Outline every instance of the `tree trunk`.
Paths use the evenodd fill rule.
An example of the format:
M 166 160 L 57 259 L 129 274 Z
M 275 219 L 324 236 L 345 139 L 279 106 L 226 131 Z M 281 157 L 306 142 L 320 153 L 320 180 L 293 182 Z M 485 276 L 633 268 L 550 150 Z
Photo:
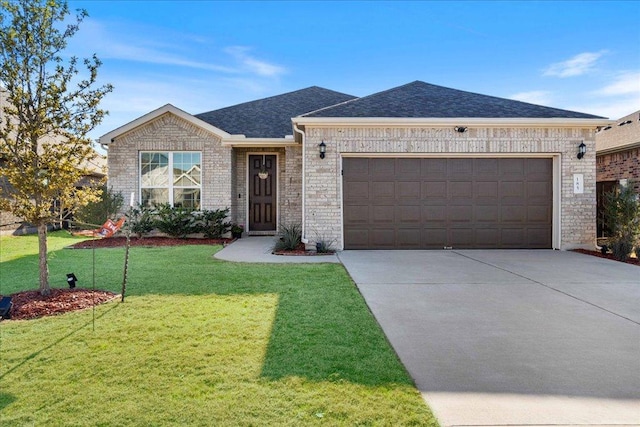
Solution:
M 39 255 L 39 290 L 42 295 L 50 295 L 51 291 L 49 283 L 49 276 L 47 254 L 47 223 L 40 223 L 38 227 Z

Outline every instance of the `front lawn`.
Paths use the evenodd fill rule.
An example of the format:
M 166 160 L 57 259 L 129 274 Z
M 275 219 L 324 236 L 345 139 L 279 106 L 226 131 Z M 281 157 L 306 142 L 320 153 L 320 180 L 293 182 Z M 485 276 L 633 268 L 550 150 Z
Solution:
M 211 258 L 219 247 L 203 246 L 131 249 L 129 284 L 125 303 L 107 303 L 93 309 L 30 321 L 7 321 L 0 323 L 0 425 L 309 425 L 437 425 L 343 267 L 335 264 L 305 264 L 273 265 L 228 263 Z M 50 237 L 51 256 L 50 269 L 53 287 L 66 287 L 66 273 L 75 272 L 81 287 L 92 287 L 94 254 L 96 288 L 120 292 L 124 249 L 74 250 L 60 248 L 76 240 L 61 232 Z M 32 237 L 0 237 L 0 294 L 37 288 L 37 241 Z

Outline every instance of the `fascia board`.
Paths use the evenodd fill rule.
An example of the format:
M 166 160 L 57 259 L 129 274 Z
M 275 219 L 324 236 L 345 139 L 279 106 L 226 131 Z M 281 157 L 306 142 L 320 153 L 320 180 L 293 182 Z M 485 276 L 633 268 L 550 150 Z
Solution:
M 365 127 L 363 126 L 403 126 L 414 127 L 429 126 L 446 127 L 450 126 L 485 127 L 549 127 L 553 128 L 562 127 L 583 127 L 594 128 L 614 124 L 614 120 L 604 119 L 562 118 L 438 118 L 390 118 L 384 117 L 380 118 L 368 117 L 363 118 L 327 117 L 296 117 L 291 120 L 296 124 L 304 126 L 311 125 L 318 127 L 347 126 Z
M 267 147 L 271 148 L 276 147 L 280 147 L 299 146 L 300 144 L 294 140 L 289 138 L 243 138 L 231 137 L 222 140 L 221 146 L 243 148 L 241 147 L 250 148 L 254 148 Z
M 640 142 L 635 142 L 637 143 L 634 143 L 599 149 L 596 146 L 596 151 L 597 155 L 604 155 L 619 152 L 623 152 L 629 150 L 635 149 L 636 148 L 640 148 Z M 597 143 L 596 141 L 596 145 L 598 145 Z
M 103 145 L 108 145 L 116 138 L 134 130 L 159 117 L 165 114 L 170 113 L 174 115 L 223 139 L 231 137 L 231 135 L 214 126 L 213 126 L 170 104 L 167 104 L 162 107 L 150 112 L 108 133 L 99 138 L 99 143 Z

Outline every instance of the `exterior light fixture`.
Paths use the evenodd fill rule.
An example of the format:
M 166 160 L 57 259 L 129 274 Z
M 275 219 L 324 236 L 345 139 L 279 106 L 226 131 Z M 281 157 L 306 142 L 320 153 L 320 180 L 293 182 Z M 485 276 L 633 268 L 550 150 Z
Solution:
M 326 145 L 323 140 L 319 145 L 319 155 L 321 159 L 323 159 L 325 158 L 326 150 Z
M 578 152 L 577 157 L 578 159 L 582 159 L 584 156 L 586 152 L 586 146 L 583 141 L 578 147 Z
M 453 128 L 456 132 L 463 133 L 467 131 L 468 129 L 467 127 L 461 126 L 457 126 Z
M 66 275 L 67 277 L 67 282 L 69 286 L 70 289 L 72 289 L 76 287 L 77 278 L 74 273 L 70 273 Z

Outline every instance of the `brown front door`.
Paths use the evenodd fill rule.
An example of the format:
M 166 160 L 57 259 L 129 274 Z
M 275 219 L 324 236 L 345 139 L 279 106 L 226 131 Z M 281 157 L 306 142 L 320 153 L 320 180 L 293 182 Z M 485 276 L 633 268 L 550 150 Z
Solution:
M 276 231 L 276 202 L 277 198 L 276 189 L 277 165 L 277 159 L 276 155 L 249 155 L 249 231 Z M 266 177 L 261 176 L 261 172 L 266 172 Z

